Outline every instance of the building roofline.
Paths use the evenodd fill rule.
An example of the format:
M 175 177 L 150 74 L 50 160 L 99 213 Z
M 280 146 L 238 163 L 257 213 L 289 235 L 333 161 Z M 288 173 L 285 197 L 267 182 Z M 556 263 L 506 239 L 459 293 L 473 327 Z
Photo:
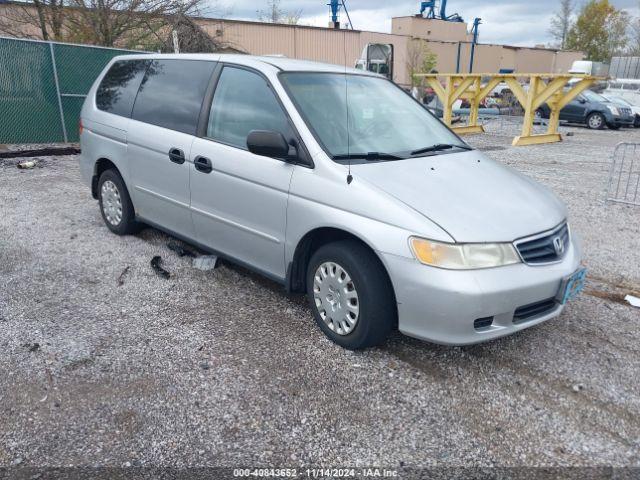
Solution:
M 270 27 L 281 27 L 297 29 L 307 29 L 314 30 L 333 31 L 345 33 L 363 33 L 396 37 L 415 38 L 421 38 L 405 34 L 400 34 L 385 32 L 380 32 L 369 30 L 347 29 L 335 29 L 327 27 L 295 24 L 285 24 L 264 22 L 252 20 L 232 19 L 201 16 L 190 16 L 189 18 L 198 21 L 205 21 L 225 23 L 247 24 Z M 573 50 L 565 50 L 552 48 L 529 46 L 520 46 L 492 43 L 485 43 L 479 42 L 478 45 L 493 46 L 516 50 L 521 49 L 536 50 L 558 52 L 583 53 L 582 52 Z M 459 41 L 428 39 L 423 39 L 429 42 L 445 44 L 472 43 L 469 41 Z M 14 0 L 0 0 L 0 5 L 10 5 L 27 6 L 23 2 Z M 392 19 L 399 18 L 417 18 L 417 16 L 402 16 L 392 17 Z M 434 20 L 445 21 L 440 19 L 422 19 L 427 20 Z M 73 7 L 64 7 L 67 8 L 75 8 Z

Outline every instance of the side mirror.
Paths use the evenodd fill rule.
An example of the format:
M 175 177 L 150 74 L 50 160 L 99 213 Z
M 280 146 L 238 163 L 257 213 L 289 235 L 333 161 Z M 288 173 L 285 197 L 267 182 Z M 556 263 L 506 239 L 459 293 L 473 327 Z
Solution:
M 247 137 L 247 146 L 250 152 L 257 155 L 287 160 L 289 159 L 289 146 L 283 134 L 275 131 L 257 130 L 252 130 Z
M 585 98 L 581 97 L 579 97 L 578 100 L 579 103 L 583 104 L 587 102 Z

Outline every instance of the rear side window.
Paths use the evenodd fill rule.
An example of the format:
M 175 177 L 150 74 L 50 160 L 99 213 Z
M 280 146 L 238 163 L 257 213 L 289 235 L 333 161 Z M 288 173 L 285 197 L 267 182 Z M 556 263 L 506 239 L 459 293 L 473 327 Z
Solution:
M 198 119 L 203 99 L 211 76 L 216 64 L 208 61 L 186 60 L 153 60 L 148 67 L 135 101 L 132 118 L 147 123 L 193 135 L 195 135 Z
M 247 136 L 253 130 L 272 130 L 280 132 L 288 139 L 293 138 L 293 132 L 286 116 L 274 93 L 262 76 L 244 69 L 229 67 L 225 67 L 222 72 L 217 84 L 212 104 L 212 108 L 207 128 L 207 137 L 240 148 L 247 149 Z
M 98 109 L 121 116 L 130 117 L 137 92 L 145 73 L 149 60 L 123 60 L 115 62 L 104 77 L 99 86 L 96 95 L 96 102 Z

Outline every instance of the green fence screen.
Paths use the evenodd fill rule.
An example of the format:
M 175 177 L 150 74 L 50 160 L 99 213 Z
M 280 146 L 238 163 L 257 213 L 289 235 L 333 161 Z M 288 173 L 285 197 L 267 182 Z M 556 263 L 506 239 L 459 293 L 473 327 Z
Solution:
M 74 142 L 78 140 L 78 118 L 83 101 L 94 80 L 105 66 L 114 56 L 140 52 L 70 44 L 25 40 L 0 37 L 0 144 Z

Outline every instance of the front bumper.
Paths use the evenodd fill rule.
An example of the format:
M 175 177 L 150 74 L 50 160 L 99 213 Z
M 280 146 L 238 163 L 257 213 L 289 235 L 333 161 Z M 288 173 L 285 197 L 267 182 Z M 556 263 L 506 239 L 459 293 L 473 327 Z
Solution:
M 627 126 L 633 126 L 635 121 L 635 116 L 632 115 L 628 116 L 623 116 L 610 114 L 607 118 L 607 124 L 609 125 L 622 126 L 620 127 Z
M 446 270 L 426 266 L 413 259 L 387 254 L 381 254 L 390 274 L 398 304 L 399 330 L 407 335 L 436 343 L 451 345 L 462 345 L 478 343 L 507 335 L 558 316 L 564 307 L 558 303 L 552 303 L 551 307 L 524 320 L 514 320 L 514 313 L 519 308 L 556 297 L 563 280 L 579 269 L 581 257 L 580 246 L 574 236 L 570 246 L 561 262 L 543 266 L 533 266 L 519 264 L 489 269 L 462 271 Z M 473 326 L 476 319 L 494 317 L 491 326 L 477 329 Z

